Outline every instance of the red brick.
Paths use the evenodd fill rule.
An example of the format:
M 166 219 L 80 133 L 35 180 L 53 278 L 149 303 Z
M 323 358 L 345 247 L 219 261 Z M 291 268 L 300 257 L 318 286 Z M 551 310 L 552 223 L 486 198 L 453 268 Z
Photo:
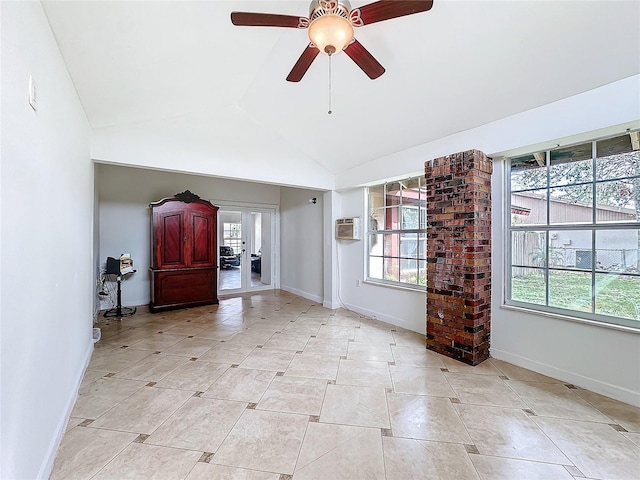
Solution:
M 488 358 L 490 333 L 491 237 L 491 185 L 492 161 L 480 151 L 471 150 L 435 159 L 425 164 L 425 172 L 427 183 L 427 319 L 427 348 L 474 365 Z

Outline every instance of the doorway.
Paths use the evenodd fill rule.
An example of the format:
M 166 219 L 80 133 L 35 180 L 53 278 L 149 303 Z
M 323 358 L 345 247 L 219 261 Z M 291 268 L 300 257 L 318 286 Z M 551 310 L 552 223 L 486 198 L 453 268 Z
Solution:
M 218 290 L 221 295 L 271 289 L 276 288 L 276 208 L 229 206 L 222 205 L 218 213 L 218 223 L 219 267 Z

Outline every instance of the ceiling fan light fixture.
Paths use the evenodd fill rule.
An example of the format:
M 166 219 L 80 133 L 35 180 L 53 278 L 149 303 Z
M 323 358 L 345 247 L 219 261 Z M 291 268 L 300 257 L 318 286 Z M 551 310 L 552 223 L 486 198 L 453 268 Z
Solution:
M 312 44 L 316 46 L 321 52 L 330 55 L 341 51 L 350 44 L 354 36 L 354 30 L 349 20 L 341 16 L 330 14 L 325 14 L 313 20 L 309 27 L 308 32 L 309 38 Z

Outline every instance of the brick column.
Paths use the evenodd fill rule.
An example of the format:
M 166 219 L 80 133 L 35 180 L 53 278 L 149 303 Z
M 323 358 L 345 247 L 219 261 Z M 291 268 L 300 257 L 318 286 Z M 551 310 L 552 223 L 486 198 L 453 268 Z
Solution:
M 427 190 L 427 348 L 471 365 L 477 365 L 489 357 L 490 332 L 491 276 L 491 184 L 492 160 L 476 149 L 464 152 L 435 159 L 425 164 L 425 171 Z

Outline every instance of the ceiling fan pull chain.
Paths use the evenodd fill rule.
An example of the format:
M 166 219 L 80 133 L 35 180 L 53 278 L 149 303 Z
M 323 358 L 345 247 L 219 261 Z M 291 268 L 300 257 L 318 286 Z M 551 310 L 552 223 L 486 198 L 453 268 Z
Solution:
M 332 55 L 328 55 L 329 59 L 329 66 L 328 71 L 329 75 L 328 82 L 328 105 L 329 103 L 328 114 L 332 114 L 331 105 L 331 63 Z

